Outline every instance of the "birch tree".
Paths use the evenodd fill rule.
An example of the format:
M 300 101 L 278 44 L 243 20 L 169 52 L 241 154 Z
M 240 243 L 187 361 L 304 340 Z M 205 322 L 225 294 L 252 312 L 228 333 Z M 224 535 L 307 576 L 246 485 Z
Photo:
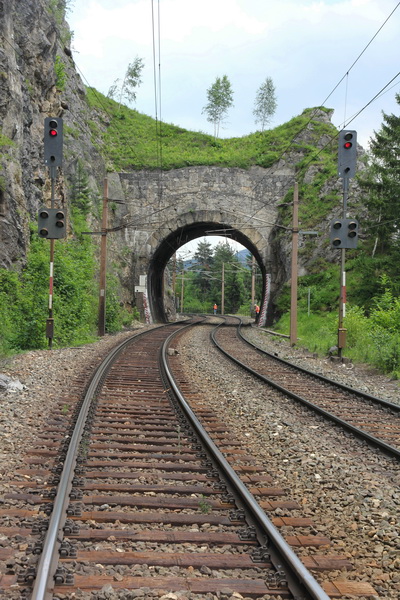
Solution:
M 267 77 L 263 84 L 259 88 L 257 92 L 253 114 L 255 117 L 255 122 L 261 124 L 261 131 L 264 131 L 265 127 L 270 121 L 276 110 L 277 106 L 275 91 L 275 87 L 272 78 Z
M 229 108 L 233 106 L 233 92 L 230 81 L 225 74 L 222 78 L 217 77 L 215 81 L 207 91 L 207 98 L 208 102 L 201 112 L 207 115 L 207 121 L 214 125 L 214 138 L 219 137 L 219 130 L 225 120 Z
M 141 78 L 141 74 L 144 67 L 144 60 L 137 55 L 133 62 L 128 65 L 122 84 L 119 79 L 116 79 L 110 88 L 107 95 L 109 98 L 118 99 L 120 109 L 123 99 L 124 99 L 130 102 L 136 101 L 137 89 L 142 82 Z

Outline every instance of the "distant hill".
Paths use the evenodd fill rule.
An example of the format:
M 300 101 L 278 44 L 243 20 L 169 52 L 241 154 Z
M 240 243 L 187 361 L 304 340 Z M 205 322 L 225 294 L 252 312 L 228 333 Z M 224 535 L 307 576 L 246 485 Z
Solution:
M 241 251 L 236 253 L 236 256 L 241 264 L 245 266 L 247 266 L 247 257 L 252 254 L 246 249 L 241 250 Z

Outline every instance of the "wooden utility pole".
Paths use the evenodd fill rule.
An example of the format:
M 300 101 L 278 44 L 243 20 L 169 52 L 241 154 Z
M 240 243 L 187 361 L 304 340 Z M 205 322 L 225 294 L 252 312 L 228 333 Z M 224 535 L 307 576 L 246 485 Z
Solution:
M 172 282 L 173 296 L 175 299 L 176 283 L 176 274 L 177 262 L 177 258 L 176 251 L 173 256 L 172 266 L 173 264 L 172 273 Z
M 106 271 L 107 249 L 107 225 L 108 217 L 107 219 L 108 205 L 108 179 L 105 177 L 103 188 L 103 204 L 102 217 L 101 238 L 100 261 L 99 309 L 98 318 L 98 336 L 105 336 L 106 298 Z
M 225 306 L 224 308 L 225 302 L 225 265 L 226 264 L 222 263 L 222 280 L 221 299 L 221 315 L 224 315 L 225 313 Z
M 251 314 L 254 309 L 255 299 L 255 258 L 253 254 L 252 259 L 252 265 L 251 272 L 252 270 L 251 285 Z
M 297 292 L 298 270 L 298 237 L 299 233 L 298 222 L 298 184 L 296 181 L 294 185 L 293 206 L 292 244 L 291 276 L 291 298 L 290 321 L 290 343 L 292 347 L 297 343 Z
M 182 269 L 181 288 L 181 303 L 180 312 L 183 313 L 184 305 L 184 269 Z

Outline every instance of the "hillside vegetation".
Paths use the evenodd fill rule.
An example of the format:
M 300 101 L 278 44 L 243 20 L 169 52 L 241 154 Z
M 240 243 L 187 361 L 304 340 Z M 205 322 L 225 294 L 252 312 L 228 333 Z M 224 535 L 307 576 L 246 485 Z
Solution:
M 262 132 L 257 132 L 238 138 L 216 139 L 212 136 L 199 132 L 193 132 L 171 124 L 156 122 L 153 118 L 118 103 L 104 96 L 92 88 L 87 88 L 87 97 L 89 104 L 96 113 L 98 120 L 90 123 L 94 137 L 101 140 L 101 152 L 107 158 L 109 171 L 129 171 L 137 169 L 161 169 L 166 170 L 198 165 L 248 168 L 255 165 L 266 168 L 272 166 L 290 146 L 294 153 L 300 148 L 305 149 L 310 159 L 316 153 L 316 145 L 321 136 L 326 135 L 334 138 L 337 133 L 335 126 L 312 118 L 313 110 L 309 109 L 286 123 L 273 129 Z M 312 127 L 307 144 L 295 139 L 299 134 L 312 120 Z M 318 160 L 325 160 L 332 157 L 332 148 L 337 146 L 334 141 L 332 146 L 328 146 L 320 155 Z M 321 111 L 329 112 L 328 109 L 320 108 Z
M 143 169 L 169 169 L 209 165 L 247 169 L 253 166 L 271 168 L 281 157 L 290 158 L 296 166 L 300 188 L 300 226 L 307 229 L 324 220 L 333 207 L 341 206 L 338 192 L 328 192 L 331 182 L 337 182 L 337 129 L 321 116 L 329 108 L 308 109 L 288 122 L 273 129 L 237 138 L 223 139 L 160 122 L 116 102 L 89 88 L 86 96 L 93 115 L 89 123 L 93 142 L 106 161 L 107 171 L 129 171 Z M 349 329 L 347 354 L 374 364 L 395 376 L 400 376 L 400 279 L 396 265 L 400 256 L 398 229 L 399 212 L 391 199 L 398 197 L 396 185 L 388 185 L 387 177 L 398 178 L 398 163 L 394 164 L 389 142 L 397 143 L 399 123 L 392 120 L 374 146 L 378 162 L 372 162 L 357 182 L 364 187 L 362 227 L 363 234 L 358 249 L 347 253 L 349 311 L 345 324 Z M 99 200 L 93 196 L 87 186 L 88 174 L 79 164 L 75 181 L 67 182 L 71 211 L 70 220 L 74 236 L 58 242 L 55 260 L 55 276 L 57 317 L 55 345 L 83 343 L 96 336 L 97 283 L 95 254 L 96 242 L 81 235 L 89 215 L 99 218 Z M 47 316 L 48 270 L 48 247 L 46 241 L 37 239 L 34 222 L 27 264 L 21 273 L 0 271 L 1 288 L 0 293 L 0 354 L 47 346 L 43 327 Z M 299 334 L 301 341 L 311 349 L 324 353 L 336 341 L 339 268 L 321 257 L 310 267 L 308 276 L 299 278 Z M 110 277 L 107 299 L 107 331 L 116 331 L 138 315 L 124 311 L 119 305 L 116 280 Z M 287 330 L 287 312 L 289 308 L 289 291 L 286 287 L 278 300 L 278 311 L 283 317 L 276 327 L 282 331 Z M 280 217 L 282 225 L 291 226 L 290 193 L 283 200 Z M 76 137 L 76 130 L 65 128 L 66 137 Z M 194 289 L 203 283 L 193 280 L 192 301 L 196 302 Z M 305 300 L 310 290 L 310 317 L 307 313 Z M 317 165 L 311 182 L 309 176 L 311 165 Z M 299 252 L 308 252 L 308 242 Z M 211 291 L 214 299 L 218 299 L 217 290 Z M 391 168 L 385 171 L 385 160 Z M 203 299 L 209 305 L 211 296 Z M 235 301 L 237 307 L 244 297 Z
M 248 168 L 255 165 L 265 168 L 271 167 L 287 152 L 298 156 L 297 170 L 300 187 L 300 227 L 308 229 L 324 220 L 329 212 L 341 205 L 341 196 L 335 191 L 327 192 L 329 181 L 337 181 L 337 130 L 333 125 L 314 117 L 316 109 L 308 109 L 281 126 L 262 132 L 256 132 L 240 138 L 220 139 L 198 132 L 191 132 L 173 125 L 157 123 L 152 119 L 102 96 L 94 90 L 88 90 L 88 100 L 100 119 L 101 126 L 93 124 L 93 132 L 101 138 L 102 150 L 112 170 L 157 169 L 168 169 L 199 165 Z M 348 329 L 346 353 L 355 359 L 368 362 L 397 377 L 400 375 L 400 314 L 398 297 L 400 289 L 400 279 L 395 266 L 399 249 L 394 206 L 385 200 L 385 190 L 391 189 L 380 157 L 381 171 L 376 178 L 373 161 L 362 174 L 357 174 L 356 182 L 363 187 L 363 196 L 358 200 L 352 196 L 352 215 L 359 215 L 362 234 L 358 249 L 347 252 L 346 268 L 347 272 L 348 311 L 345 324 Z M 300 341 L 316 352 L 326 353 L 329 347 L 336 343 L 339 284 L 339 270 L 337 264 L 328 263 L 322 256 L 311 267 L 308 275 L 299 279 L 299 331 Z M 278 312 L 283 316 L 277 328 L 283 331 L 288 329 L 289 290 L 287 286 L 278 300 Z M 282 201 L 281 224 L 291 227 L 291 191 Z M 304 182 L 304 176 L 313 164 L 317 164 L 312 181 Z M 311 299 L 309 316 L 304 306 L 309 290 Z M 309 252 L 310 244 L 307 240 L 299 255 Z M 398 132 L 398 122 L 389 121 L 394 128 L 394 141 Z M 388 229 L 384 229 L 385 215 L 392 217 Z M 380 143 L 387 143 L 389 133 L 385 131 Z M 396 179 L 399 166 L 390 165 Z M 379 157 L 379 135 L 375 149 Z M 329 112 L 323 107 L 316 110 Z M 390 160 L 388 151 L 385 159 Z
M 335 172 L 334 148 L 329 146 L 319 153 L 315 146 L 322 136 L 334 138 L 336 131 L 333 126 L 314 117 L 313 111 L 309 110 L 285 124 L 268 131 L 254 133 L 240 138 L 220 139 L 198 132 L 192 132 L 173 125 L 158 122 L 146 115 L 118 103 L 89 88 L 87 92 L 87 101 L 93 116 L 89 123 L 93 143 L 105 159 L 108 171 L 129 171 L 137 169 L 170 169 L 198 165 L 249 168 L 254 165 L 270 168 L 289 148 L 308 164 L 316 161 L 324 167 L 319 170 L 325 178 Z M 96 336 L 97 322 L 98 280 L 96 258 L 96 240 L 80 234 L 88 228 L 88 223 L 99 219 L 99 198 L 95 197 L 88 186 L 88 173 L 79 159 L 74 176 L 65 182 L 70 206 L 68 218 L 72 235 L 56 244 L 54 275 L 55 346 L 84 343 Z M 26 266 L 20 271 L 0 270 L 0 354 L 29 349 L 46 347 L 45 324 L 47 316 L 49 247 L 47 241 L 38 238 L 36 221 L 31 226 L 31 241 Z M 128 313 L 121 307 L 118 297 L 118 283 L 116 277 L 107 275 L 107 316 L 106 329 L 109 333 L 129 324 L 137 315 L 136 311 Z M 79 140 L 80 130 L 65 125 L 64 129 L 66 152 L 69 138 Z M 306 143 L 299 134 L 307 129 Z M 312 210 L 314 216 L 322 210 Z M 321 108 L 315 112 L 329 111 Z

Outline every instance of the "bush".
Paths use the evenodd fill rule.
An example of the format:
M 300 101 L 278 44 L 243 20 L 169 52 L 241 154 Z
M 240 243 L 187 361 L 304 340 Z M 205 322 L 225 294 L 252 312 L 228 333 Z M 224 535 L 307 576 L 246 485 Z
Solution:
M 212 307 L 209 302 L 202 302 L 199 300 L 190 298 L 192 299 L 185 301 L 184 306 L 184 313 L 194 313 L 198 314 L 211 313 L 212 311 Z
M 360 307 L 348 307 L 344 323 L 347 330 L 346 346 L 343 354 L 355 361 L 369 364 L 396 378 L 400 378 L 400 331 L 391 329 L 381 323 L 398 324 L 393 315 L 389 318 L 379 307 L 373 317 L 367 317 Z M 303 312 L 298 314 L 298 344 L 307 348 L 311 351 L 326 357 L 329 347 L 337 345 L 338 314 L 332 313 L 307 314 Z M 279 321 L 273 326 L 277 332 L 288 333 L 290 325 L 290 316 L 286 312 Z M 377 298 L 377 305 L 382 306 Z M 397 301 L 393 303 L 397 308 Z
M 241 305 L 238 310 L 236 314 L 240 316 L 245 316 L 250 317 L 255 315 L 253 314 L 251 302 L 247 302 L 247 303 Z
M 53 346 L 74 345 L 91 342 L 95 339 L 97 331 L 98 307 L 98 278 L 94 243 L 86 236 L 79 235 L 85 226 L 85 221 L 76 209 L 71 211 L 75 235 L 73 239 L 58 240 L 55 244 L 54 263 L 54 281 L 53 296 L 54 330 Z M 0 355 L 6 355 L 20 351 L 45 348 L 48 344 L 46 336 L 46 320 L 49 315 L 48 305 L 49 289 L 49 241 L 39 238 L 34 231 L 36 224 L 32 228 L 31 242 L 26 266 L 21 273 L 0 269 Z M 118 331 L 124 326 L 130 325 L 133 319 L 138 317 L 137 312 L 129 313 L 121 306 L 117 293 L 117 278 L 107 277 L 106 331 L 110 333 Z

